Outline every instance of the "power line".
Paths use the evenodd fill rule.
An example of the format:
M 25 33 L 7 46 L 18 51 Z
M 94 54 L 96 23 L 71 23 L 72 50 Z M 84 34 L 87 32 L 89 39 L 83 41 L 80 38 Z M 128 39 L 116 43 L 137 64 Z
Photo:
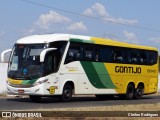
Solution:
M 89 16 L 83 14 L 77 13 L 70 11 L 65 10 L 53 7 L 54 6 L 50 6 L 43 4 L 39 3 L 30 1 L 28 0 L 19 0 L 27 3 L 33 4 L 44 7 L 56 10 L 62 12 L 67 13 L 78 16 L 85 17 L 96 20 L 106 22 L 108 22 L 121 25 L 130 27 L 138 29 L 147 30 L 147 31 L 160 32 L 160 30 L 158 30 L 150 28 L 139 26 L 127 24 L 113 21 L 112 20 L 108 20 L 100 18 Z

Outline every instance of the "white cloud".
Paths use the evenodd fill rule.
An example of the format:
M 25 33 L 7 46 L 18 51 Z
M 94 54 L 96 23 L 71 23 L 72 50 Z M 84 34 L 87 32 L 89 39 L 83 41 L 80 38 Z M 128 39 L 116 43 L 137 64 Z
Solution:
M 90 16 L 92 17 L 96 16 L 92 9 L 91 8 L 87 8 L 83 13 L 83 15 Z
M 109 17 L 110 16 L 109 13 L 108 13 L 103 5 L 99 3 L 95 3 L 91 8 L 92 10 L 100 16 L 103 17 Z
M 160 37 L 151 37 L 150 40 L 151 41 L 155 43 L 160 44 Z
M 67 30 L 73 31 L 77 32 L 75 31 L 87 31 L 87 28 L 83 22 L 81 21 L 82 22 L 78 22 L 71 24 L 68 28 L 67 26 Z
M 133 32 L 129 32 L 125 30 L 124 32 L 123 30 L 123 32 L 125 39 L 124 41 L 126 42 L 138 44 L 139 43 L 137 38 L 135 34 Z
M 108 11 L 106 9 L 104 5 L 103 7 L 103 5 L 99 3 L 95 3 L 95 4 L 91 6 L 91 7 L 86 9 L 83 13 L 83 15 L 94 17 L 101 17 L 99 18 L 103 19 L 107 21 L 111 21 L 116 23 L 129 24 L 133 24 L 138 23 L 138 20 L 133 20 L 135 19 L 132 20 L 121 18 L 122 17 L 116 18 L 110 15 Z
M 105 20 L 110 21 L 115 23 L 126 24 L 130 25 L 138 23 L 138 21 L 136 20 L 129 20 L 121 18 L 117 18 L 109 17 L 107 18 L 102 18 Z
M 46 29 L 50 27 L 52 25 L 56 23 L 67 23 L 71 22 L 71 19 L 60 14 L 54 11 L 49 11 L 49 13 L 44 14 L 40 15 L 39 19 L 35 22 L 35 26 L 36 25 L 41 28 Z
M 0 33 L 0 37 L 4 35 L 5 33 L 6 32 L 1 30 Z
M 38 17 L 37 21 L 35 21 L 31 27 L 27 29 L 22 30 L 23 34 L 23 35 L 27 36 L 25 35 L 39 34 L 52 33 L 59 32 L 63 32 L 66 28 L 66 27 L 70 22 L 71 24 L 71 19 L 63 15 L 58 13 L 59 12 L 51 11 L 47 12 L 49 13 L 42 14 Z

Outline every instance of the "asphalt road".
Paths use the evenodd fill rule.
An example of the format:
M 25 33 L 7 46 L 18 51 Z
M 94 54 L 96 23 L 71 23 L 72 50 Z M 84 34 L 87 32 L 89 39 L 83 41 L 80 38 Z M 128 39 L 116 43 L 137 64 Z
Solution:
M 92 97 L 73 97 L 72 101 L 70 102 L 60 102 L 59 99 L 53 98 L 42 98 L 41 102 L 40 103 L 36 103 L 32 102 L 29 98 L 18 98 L 14 97 L 10 98 L 0 98 L 0 110 L 33 110 L 38 109 L 42 110 L 54 108 L 64 108 L 81 107 L 88 107 L 105 106 L 116 105 L 133 104 L 143 104 L 156 103 L 160 103 L 160 95 L 156 96 L 152 96 L 154 95 L 150 96 L 143 96 L 142 99 L 136 100 L 122 100 L 118 98 L 109 99 L 105 100 L 98 100 L 94 97 L 90 96 Z

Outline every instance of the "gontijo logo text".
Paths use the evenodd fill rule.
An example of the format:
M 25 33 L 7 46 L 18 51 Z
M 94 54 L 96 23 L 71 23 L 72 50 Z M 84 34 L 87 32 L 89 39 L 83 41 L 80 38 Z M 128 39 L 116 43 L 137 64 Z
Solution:
M 134 73 L 141 74 L 141 67 L 136 67 L 122 66 L 115 66 L 115 72 L 118 73 L 131 73 L 136 74 Z

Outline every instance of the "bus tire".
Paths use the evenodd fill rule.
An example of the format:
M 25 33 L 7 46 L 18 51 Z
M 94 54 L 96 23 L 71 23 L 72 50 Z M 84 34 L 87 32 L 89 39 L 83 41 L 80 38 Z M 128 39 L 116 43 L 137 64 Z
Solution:
M 134 87 L 132 84 L 128 84 L 125 96 L 126 99 L 129 100 L 133 99 L 134 95 L 135 88 Z
M 141 98 L 143 94 L 144 88 L 142 85 L 138 85 L 138 86 L 134 93 L 134 98 L 136 99 L 140 99 Z
M 40 102 L 41 98 L 41 96 L 33 95 L 29 95 L 29 98 L 34 102 Z
M 61 101 L 66 102 L 67 102 L 71 101 L 72 97 L 72 92 L 73 88 L 70 86 L 72 85 L 66 84 L 63 89 L 63 91 L 61 97 Z

